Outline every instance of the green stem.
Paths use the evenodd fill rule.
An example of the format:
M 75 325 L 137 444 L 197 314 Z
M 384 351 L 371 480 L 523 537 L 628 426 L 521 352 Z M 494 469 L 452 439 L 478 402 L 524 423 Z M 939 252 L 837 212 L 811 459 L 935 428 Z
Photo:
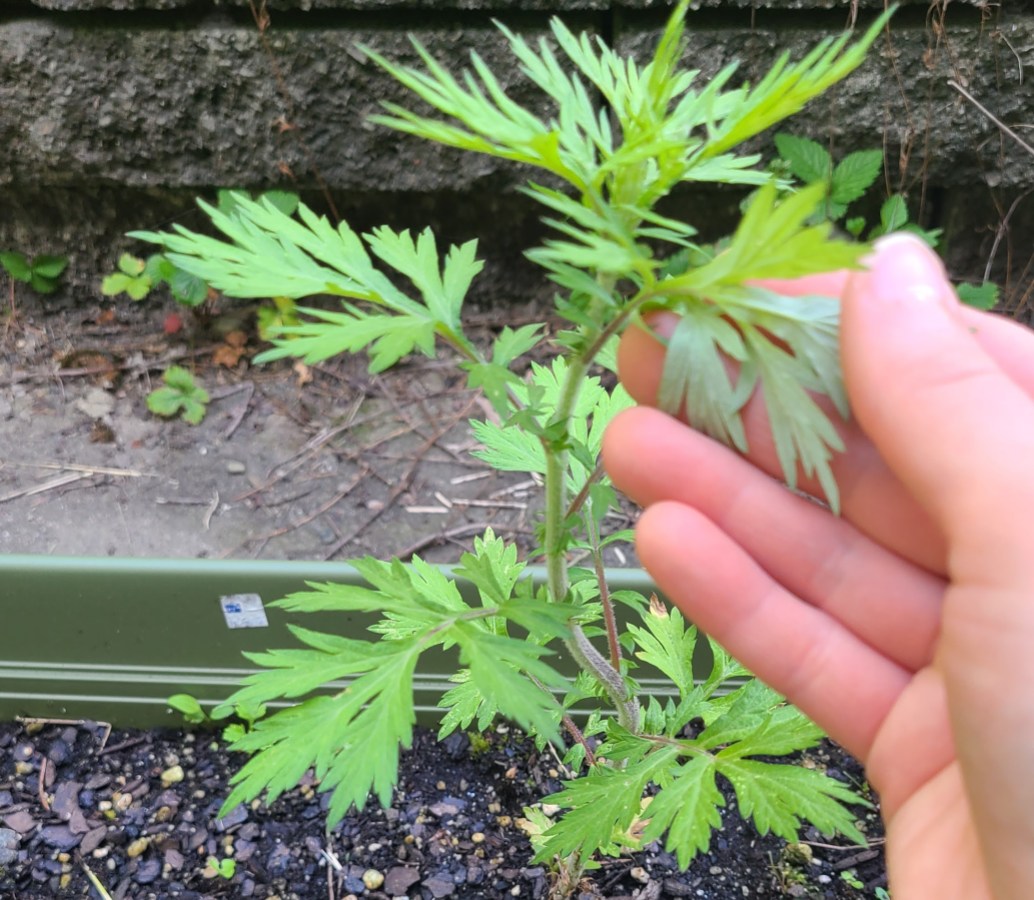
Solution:
M 620 672 L 621 660 L 621 650 L 618 637 L 615 613 L 613 603 L 609 595 L 599 531 L 594 517 L 590 514 L 588 518 L 588 528 L 595 573 L 597 580 L 609 647 L 611 667 Z
M 554 413 L 547 428 L 550 436 L 544 443 L 546 459 L 545 484 L 545 546 L 547 577 L 551 596 L 554 602 L 564 602 L 569 586 L 565 534 L 565 519 L 567 507 L 567 484 L 568 452 L 566 448 L 569 421 L 577 403 L 588 368 L 586 361 L 579 355 L 570 360 Z M 563 429 L 558 439 L 554 433 L 558 425 Z
M 630 732 L 637 733 L 639 728 L 639 705 L 635 696 L 629 696 L 629 692 L 623 678 L 599 652 L 587 637 L 579 624 L 572 624 L 572 636 L 566 643 L 567 649 L 582 668 L 596 677 L 604 687 L 617 712 L 619 723 Z
M 570 358 L 555 410 L 548 426 L 548 439 L 544 441 L 546 461 L 545 482 L 545 533 L 544 546 L 549 591 L 554 602 L 564 602 L 569 590 L 568 560 L 566 554 L 566 522 L 567 514 L 568 424 L 574 411 L 592 359 L 602 345 L 599 334 L 590 336 L 586 350 Z M 596 650 L 578 623 L 573 623 L 571 637 L 566 642 L 567 649 L 583 670 L 591 674 L 603 685 L 623 727 L 634 733 L 639 728 L 639 705 L 635 697 L 631 696 L 619 670 Z

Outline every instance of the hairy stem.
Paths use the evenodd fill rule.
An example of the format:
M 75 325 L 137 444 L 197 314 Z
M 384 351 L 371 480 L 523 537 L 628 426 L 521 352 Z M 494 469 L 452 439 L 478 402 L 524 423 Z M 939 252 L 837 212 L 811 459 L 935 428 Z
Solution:
M 545 536 L 544 545 L 549 591 L 554 602 L 563 602 L 569 590 L 568 560 L 566 554 L 567 507 L 568 427 L 591 363 L 614 330 L 608 326 L 586 334 L 586 349 L 568 359 L 568 366 L 554 413 L 550 420 L 548 439 L 544 441 L 546 460 L 545 485 Z M 637 732 L 639 724 L 639 705 L 635 696 L 630 696 L 620 670 L 620 656 L 615 656 L 616 629 L 611 608 L 608 626 L 608 638 L 613 637 L 611 645 L 611 662 L 602 656 L 589 640 L 578 623 L 572 623 L 572 635 L 566 642 L 566 647 L 581 668 L 596 678 L 604 687 L 617 712 L 620 723 L 631 732 Z M 597 280 L 608 290 L 614 290 L 614 276 L 600 275 Z M 597 307 L 595 319 L 599 320 L 601 312 Z M 579 492 L 579 505 L 586 499 Z M 622 322 L 628 316 L 624 313 L 619 318 Z
M 639 705 L 635 696 L 630 696 L 622 676 L 599 652 L 587 637 L 579 624 L 575 623 L 572 626 L 572 637 L 565 643 L 569 651 L 582 668 L 596 677 L 604 687 L 617 712 L 619 723 L 630 732 L 637 733 L 639 726 Z
M 593 561 L 605 623 L 611 664 L 616 671 L 620 671 L 621 659 L 621 650 L 618 637 L 615 613 L 607 584 L 599 531 L 594 518 L 590 515 L 588 525 Z

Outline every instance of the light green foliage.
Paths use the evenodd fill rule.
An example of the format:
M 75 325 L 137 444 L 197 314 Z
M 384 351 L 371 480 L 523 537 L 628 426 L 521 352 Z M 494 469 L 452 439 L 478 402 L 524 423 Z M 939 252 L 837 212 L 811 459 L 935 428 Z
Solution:
M 431 116 L 391 103 L 375 121 L 434 141 L 531 165 L 547 175 L 525 191 L 543 205 L 551 236 L 528 254 L 557 286 L 557 312 L 567 321 L 554 362 L 526 364 L 521 357 L 542 351 L 543 327 L 503 328 L 486 351 L 464 333 L 463 301 L 481 266 L 474 241 L 441 249 L 432 233 L 377 228 L 359 235 L 347 223 L 333 224 L 302 204 L 288 210 L 271 198 L 228 194 L 222 209 L 201 203 L 219 237 L 187 231 L 136 235 L 158 244 L 171 263 L 230 296 L 299 299 L 323 294 L 341 298 L 341 308 L 298 307 L 301 322 L 279 324 L 265 360 L 295 355 L 311 363 L 345 352 L 368 352 L 371 371 L 383 370 L 408 354 L 447 351 L 491 402 L 500 422 L 474 422 L 480 457 L 497 468 L 532 473 L 544 480 L 544 511 L 538 536 L 547 585 L 533 589 L 515 550 L 488 532 L 452 573 L 471 584 L 473 601 L 436 567 L 366 559 L 353 563 L 368 586 L 315 585 L 278 603 L 288 613 L 349 613 L 349 638 L 292 626 L 300 647 L 252 655 L 258 670 L 223 707 L 294 703 L 258 721 L 235 740 L 234 749 L 255 754 L 237 775 L 227 805 L 279 796 L 312 768 L 330 799 L 332 823 L 373 794 L 389 803 L 400 750 L 412 741 L 414 669 L 431 646 L 456 652 L 457 670 L 442 700 L 442 735 L 509 717 L 540 743 L 560 744 L 565 764 L 582 772 L 553 799 L 568 810 L 558 821 L 528 814 L 539 859 L 558 859 L 557 892 L 574 888 L 596 852 L 616 853 L 665 835 L 683 865 L 708 844 L 724 801 L 715 780 L 719 774 L 734 786 L 740 810 L 762 830 L 792 837 L 802 821 L 861 840 L 843 804 L 855 796 L 823 775 L 758 759 L 805 749 L 820 738 L 819 730 L 715 647 L 712 672 L 698 684 L 691 661 L 703 638 L 659 603 L 606 590 L 604 522 L 617 497 L 597 462 L 604 426 L 631 401 L 622 388 L 607 389 L 595 366 L 614 370 L 614 345 L 622 330 L 653 308 L 681 313 L 661 385 L 668 409 L 688 408 L 697 427 L 746 450 L 741 410 L 756 387 L 765 393 L 784 476 L 792 485 L 800 471 L 816 476 L 831 504 L 837 503 L 829 459 L 841 446 L 835 425 L 814 397 L 827 396 L 842 418 L 847 412 L 837 357 L 837 305 L 833 297 L 784 298 L 752 283 L 858 265 L 867 247 L 838 237 L 822 212 L 827 190 L 818 184 L 784 195 L 753 154 L 738 153 L 738 145 L 791 114 L 857 66 L 888 16 L 881 16 L 859 41 L 824 40 L 798 64 L 783 56 L 756 85 L 734 83 L 735 65 L 707 78 L 683 67 L 685 0 L 669 21 L 653 58 L 641 65 L 554 21 L 551 38 L 533 46 L 503 26 L 517 64 L 553 108 L 533 111 L 514 102 L 477 54 L 458 78 L 417 44 L 422 68 L 403 68 L 367 49 L 367 54 L 413 92 Z M 694 225 L 656 212 L 657 202 L 687 180 L 757 186 L 736 232 L 713 247 L 696 245 Z M 676 697 L 644 697 L 636 680 L 640 668 L 668 676 Z M 557 645 L 584 670 L 574 680 L 560 676 L 547 661 Z M 854 161 L 843 170 L 838 197 L 852 193 L 868 170 Z M 608 627 L 617 603 L 639 619 L 615 636 Z M 592 568 L 574 568 L 568 553 L 583 548 Z M 363 616 L 369 637 L 356 636 L 355 616 Z M 705 729 L 691 738 L 684 729 L 699 718 Z M 579 733 L 567 715 L 589 714 Z M 741 363 L 731 380 L 724 361 Z
M 627 832 L 638 819 L 646 822 L 640 838 L 644 844 L 667 835 L 667 846 L 685 867 L 697 852 L 707 852 L 712 831 L 721 825 L 720 810 L 726 803 L 714 780 L 719 774 L 732 784 L 741 816 L 752 819 L 760 834 L 771 832 L 793 841 L 803 818 L 828 835 L 837 832 L 865 843 L 844 803 L 867 805 L 842 784 L 818 771 L 751 758 L 783 756 L 812 746 L 822 734 L 813 723 L 758 681 L 750 681 L 721 697 L 715 692 L 729 683 L 728 659 L 716 653 L 715 670 L 703 685 L 694 686 L 687 663 L 697 636 L 694 628 L 686 628 L 678 613 L 659 613 L 656 608 L 644 617 L 645 628 L 630 627 L 638 649 L 636 656 L 656 666 L 682 687 L 683 700 L 652 712 L 655 733 L 631 734 L 612 721 L 596 755 L 605 757 L 609 764 L 593 766 L 584 776 L 565 784 L 564 790 L 544 799 L 570 810 L 543 834 L 537 859 L 581 853 L 590 848 L 620 851 L 612 836 Z M 695 739 L 679 736 L 688 721 L 699 716 L 707 725 Z M 645 811 L 641 805 L 644 793 L 651 783 L 658 789 Z
M 222 859 L 213 856 L 209 856 L 205 864 L 214 871 L 216 875 L 226 880 L 230 880 L 234 877 L 236 870 L 236 861 L 231 857 L 225 857 Z
M 102 294 L 106 296 L 116 296 L 124 292 L 133 300 L 138 301 L 143 299 L 150 291 L 154 282 L 154 275 L 147 271 L 149 261 L 160 259 L 160 256 L 151 256 L 148 262 L 125 252 L 120 258 L 118 264 L 118 271 L 107 276 L 102 280 L 101 289 Z
M 22 253 L 15 251 L 0 252 L 0 264 L 12 280 L 27 284 L 36 292 L 42 294 L 52 294 L 57 288 L 61 277 L 68 265 L 68 258 L 63 256 L 42 254 L 29 259 Z
M 266 708 L 263 704 L 250 705 L 239 703 L 230 707 L 224 704 L 210 714 L 206 712 L 200 702 L 194 696 L 187 694 L 177 694 L 169 697 L 166 702 L 173 709 L 180 712 L 185 722 L 192 725 L 209 725 L 232 716 L 239 720 L 228 724 L 222 729 L 222 736 L 224 740 L 231 743 L 245 734 L 255 722 L 266 714 Z
M 141 301 L 153 290 L 162 284 L 166 284 L 175 300 L 185 306 L 196 307 L 202 304 L 208 296 L 208 286 L 200 279 L 177 267 L 163 254 L 153 254 L 145 260 L 126 253 L 121 256 L 118 263 L 118 270 L 102 279 L 101 292 L 106 296 L 117 296 L 124 292 L 134 301 Z
M 209 297 L 210 285 L 202 278 L 178 266 L 165 253 L 152 254 L 145 260 L 126 253 L 119 258 L 117 271 L 102 279 L 101 292 L 106 296 L 117 296 L 124 293 L 135 301 L 143 300 L 152 290 L 166 284 L 174 300 L 182 305 L 194 308 L 201 306 Z M 280 191 L 270 191 L 260 194 L 260 198 L 288 216 L 298 208 L 299 199 L 296 194 Z M 260 309 L 260 328 L 275 324 L 294 324 L 287 309 L 282 303 Z M 230 217 L 238 213 L 238 197 L 243 196 L 229 190 L 220 190 L 217 195 L 217 210 Z
M 857 873 L 853 870 L 848 869 L 841 872 L 840 877 L 843 882 L 856 890 L 864 890 L 865 886 L 863 882 L 858 878 Z
M 208 717 L 200 703 L 194 696 L 187 694 L 177 694 L 169 697 L 166 702 L 173 709 L 179 712 L 188 724 L 201 724 L 207 721 Z
M 171 366 L 162 376 L 165 385 L 154 390 L 147 396 L 147 405 L 149 410 L 157 415 L 168 418 L 179 414 L 181 418 L 189 424 L 196 425 L 203 420 L 210 397 L 207 391 L 195 382 L 192 374 L 187 370 L 179 366 Z
M 481 605 L 469 606 L 456 587 L 441 571 L 416 559 L 411 567 L 369 558 L 354 563 L 370 588 L 332 584 L 310 585 L 310 591 L 289 596 L 275 604 L 291 612 L 337 611 L 378 615 L 369 628 L 380 639 L 364 640 L 321 634 L 292 625 L 293 634 L 309 649 L 269 651 L 248 656 L 265 669 L 247 678 L 246 683 L 224 706 L 263 703 L 275 698 L 296 700 L 327 683 L 351 678 L 346 690 L 310 698 L 261 720 L 235 743 L 235 750 L 261 751 L 232 779 L 235 786 L 223 809 L 252 798 L 264 789 L 271 799 L 296 783 L 309 767 L 314 767 L 323 787 L 334 790 L 329 816 L 334 824 L 354 805 L 362 808 L 371 790 L 387 806 L 396 775 L 398 748 L 410 746 L 414 720 L 412 679 L 419 655 L 433 646 L 456 647 L 460 663 L 466 667 L 481 699 L 528 731 L 557 740 L 560 706 L 548 688 L 560 688 L 566 681 L 544 660 L 550 650 L 509 632 L 514 625 L 546 640 L 566 635 L 569 612 L 562 607 L 529 595 L 517 578 L 524 566 L 508 561 L 512 552 L 490 533 L 460 562 L 478 586 Z

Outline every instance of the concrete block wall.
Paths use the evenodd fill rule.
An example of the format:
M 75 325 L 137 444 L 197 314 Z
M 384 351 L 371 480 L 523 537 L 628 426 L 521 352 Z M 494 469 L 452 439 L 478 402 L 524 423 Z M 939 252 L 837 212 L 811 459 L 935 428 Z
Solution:
M 548 33 L 548 17 L 561 13 L 573 29 L 597 32 L 622 50 L 647 53 L 667 13 L 668 3 L 637 0 L 268 0 L 266 31 L 257 28 L 248 0 L 2 0 L 0 18 L 0 249 L 66 253 L 72 260 L 64 302 L 97 302 L 99 278 L 128 246 L 123 232 L 178 221 L 199 225 L 192 198 L 226 187 L 297 189 L 317 207 L 328 193 L 341 214 L 358 225 L 433 226 L 452 241 L 478 236 L 490 264 L 480 292 L 490 300 L 521 300 L 536 291 L 534 277 L 519 255 L 538 235 L 537 209 L 514 191 L 529 173 L 499 160 L 451 152 L 371 125 L 366 121 L 383 100 L 405 100 L 405 94 L 356 48 L 361 43 L 403 62 L 416 61 L 408 34 L 460 69 L 475 48 L 515 97 L 533 99 L 491 21 L 497 17 L 531 40 Z M 1004 212 L 1034 184 L 1034 158 L 947 84 L 959 82 L 997 117 L 1034 142 L 1034 7 L 1025 0 L 985 2 L 906 0 L 862 70 L 785 126 L 833 146 L 835 154 L 883 146 L 893 189 L 905 189 L 927 223 L 947 228 L 948 256 L 961 276 L 981 272 Z M 702 0 L 689 18 L 692 65 L 708 72 L 738 58 L 744 77 L 754 80 L 784 48 L 797 58 L 822 36 L 840 32 L 853 10 L 845 0 Z M 1034 242 L 1034 198 L 1016 203 L 1009 234 L 1015 262 Z M 729 195 L 703 192 L 676 201 L 695 204 L 719 231 L 734 205 Z M 863 22 L 884 5 L 882 0 L 857 0 L 857 16 Z

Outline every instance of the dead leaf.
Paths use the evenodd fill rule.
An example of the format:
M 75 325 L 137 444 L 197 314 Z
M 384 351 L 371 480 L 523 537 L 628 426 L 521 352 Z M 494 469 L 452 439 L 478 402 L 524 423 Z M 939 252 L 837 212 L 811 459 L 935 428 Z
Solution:
M 61 369 L 81 369 L 91 376 L 93 382 L 99 386 L 109 390 L 114 388 L 119 378 L 119 371 L 113 358 L 107 354 L 93 350 L 80 350 L 71 352 L 61 359 L 60 363 Z
M 215 349 L 213 352 L 212 360 L 214 364 L 223 366 L 227 368 L 233 368 L 237 366 L 241 358 L 245 353 L 245 348 L 228 343 L 224 343 Z

